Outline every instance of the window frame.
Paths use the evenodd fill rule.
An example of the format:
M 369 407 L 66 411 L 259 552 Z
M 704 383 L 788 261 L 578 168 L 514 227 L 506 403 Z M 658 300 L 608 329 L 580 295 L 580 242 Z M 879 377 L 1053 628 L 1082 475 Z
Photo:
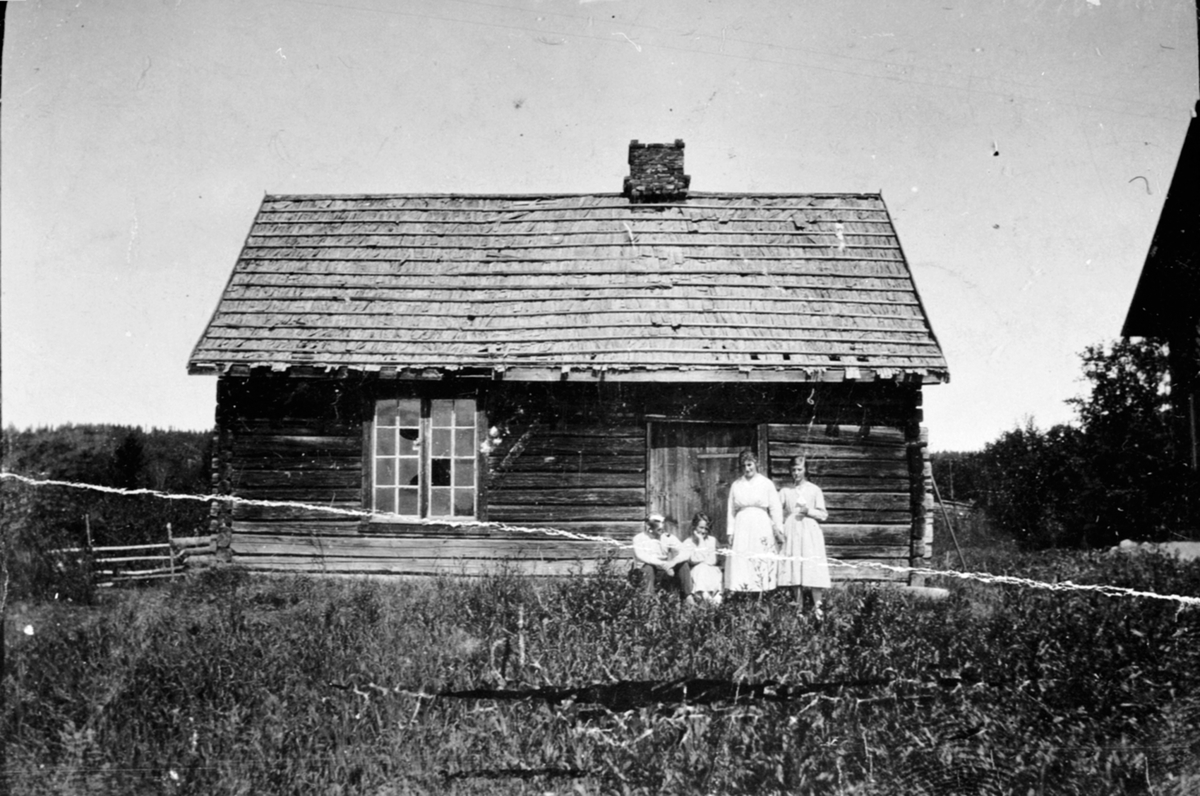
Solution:
M 481 450 L 481 442 L 486 436 L 486 420 L 483 397 L 479 392 L 431 393 L 405 392 L 381 393 L 369 397 L 364 406 L 363 441 L 363 508 L 372 513 L 367 519 L 368 523 L 400 524 L 409 523 L 446 523 L 486 521 L 485 458 Z M 419 402 L 417 514 L 377 514 L 376 491 L 378 413 L 381 401 L 411 400 Z M 435 401 L 474 400 L 473 424 L 451 428 L 471 428 L 474 436 L 472 456 L 474 482 L 472 486 L 474 509 L 472 515 L 430 515 L 434 485 L 432 481 L 433 461 L 432 449 L 433 413 Z M 456 457 L 452 447 L 449 459 L 452 474 Z M 457 488 L 451 480 L 450 509 L 453 513 L 453 490 Z

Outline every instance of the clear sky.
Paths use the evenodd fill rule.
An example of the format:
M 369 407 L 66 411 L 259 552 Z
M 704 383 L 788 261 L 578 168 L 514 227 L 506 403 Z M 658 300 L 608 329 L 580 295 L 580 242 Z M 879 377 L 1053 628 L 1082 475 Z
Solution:
M 622 185 L 628 142 L 686 140 L 686 169 L 698 191 L 882 191 L 930 317 L 950 363 L 952 382 L 926 390 L 926 420 L 934 450 L 978 448 L 1030 416 L 1042 427 L 1072 418 L 1065 400 L 1081 392 L 1079 351 L 1118 336 L 1197 97 L 1196 13 L 1192 0 L 834 0 L 684 2 L 673 0 L 412 0 L 203 0 L 7 3 L 0 113 L 0 313 L 3 423 L 19 426 L 103 422 L 197 429 L 213 425 L 215 378 L 186 375 L 186 360 L 213 310 L 264 193 L 617 192 Z

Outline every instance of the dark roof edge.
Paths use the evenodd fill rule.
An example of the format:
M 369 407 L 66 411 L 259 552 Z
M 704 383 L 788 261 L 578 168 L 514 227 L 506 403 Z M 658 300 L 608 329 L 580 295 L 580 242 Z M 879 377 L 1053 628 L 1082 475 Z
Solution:
M 944 368 L 882 368 L 867 366 L 851 368 L 839 367 L 806 370 L 800 369 L 722 367 L 682 369 L 668 367 L 607 369 L 598 370 L 581 365 L 577 367 L 489 367 L 473 368 L 478 373 L 462 374 L 471 380 L 524 382 L 529 381 L 573 382 L 619 381 L 624 382 L 651 382 L 664 381 L 702 383 L 731 381 L 735 382 L 914 383 L 933 384 L 950 383 L 949 370 Z M 221 363 L 191 361 L 189 365 L 189 375 L 234 376 L 266 375 L 335 378 L 352 373 L 390 380 L 409 381 L 435 381 L 460 374 L 459 370 L 430 366 L 411 368 L 395 368 L 289 363 Z M 882 369 L 896 374 L 886 377 L 878 375 Z M 849 376 L 848 370 L 858 371 L 862 376 Z
M 1176 231 L 1181 222 L 1185 224 L 1191 220 L 1178 218 L 1192 208 L 1187 203 L 1194 200 L 1194 163 L 1200 159 L 1200 101 L 1197 101 L 1176 161 L 1176 165 L 1155 228 L 1121 331 L 1122 338 L 1163 336 L 1165 330 L 1161 314 L 1152 306 L 1164 289 L 1161 272 L 1166 268 L 1160 260 L 1168 255 L 1161 251 L 1163 244 L 1180 236 Z

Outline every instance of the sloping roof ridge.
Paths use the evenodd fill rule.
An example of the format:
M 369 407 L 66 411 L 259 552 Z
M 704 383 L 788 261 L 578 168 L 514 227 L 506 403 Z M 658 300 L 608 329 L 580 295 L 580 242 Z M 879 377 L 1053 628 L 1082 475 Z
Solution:
M 389 193 L 265 194 L 262 202 L 279 201 L 294 201 L 368 199 L 517 199 L 523 200 L 589 198 L 625 198 L 623 193 L 615 192 L 576 192 L 572 193 Z M 843 191 L 741 192 L 721 191 L 690 191 L 686 199 L 641 204 L 685 204 L 688 198 L 780 198 L 803 197 L 859 197 L 882 198 L 881 192 Z
M 456 198 L 483 199 L 561 199 L 591 197 L 619 198 L 624 196 L 618 192 L 611 192 L 535 193 L 502 193 L 498 194 L 484 193 L 356 193 L 342 194 L 338 193 L 316 194 L 266 194 L 263 201 L 294 201 L 340 199 L 433 199 Z
M 944 359 L 944 350 L 934 330 L 933 325 L 916 284 L 915 276 L 912 272 L 912 267 L 897 233 L 895 242 L 900 251 L 901 260 L 908 267 L 909 275 L 912 285 L 912 292 L 918 306 L 920 315 L 933 342 Z M 894 231 L 896 229 L 894 218 L 880 192 L 879 197 L 889 224 Z M 948 364 L 945 381 L 949 383 Z
M 689 191 L 689 197 L 720 197 L 743 198 L 760 197 L 769 198 L 806 197 L 866 197 L 883 198 L 880 192 L 845 191 L 802 191 L 780 192 L 735 192 L 729 191 L 713 192 Z

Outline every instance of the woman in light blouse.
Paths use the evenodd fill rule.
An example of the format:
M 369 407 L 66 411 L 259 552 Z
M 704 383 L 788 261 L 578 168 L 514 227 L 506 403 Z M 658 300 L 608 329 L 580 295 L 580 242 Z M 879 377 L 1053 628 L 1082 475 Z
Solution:
M 791 473 L 794 484 L 779 491 L 785 519 L 782 558 L 778 567 L 778 586 L 794 588 L 797 602 L 802 605 L 802 590 L 808 590 L 812 596 L 815 616 L 819 619 L 823 616 L 822 595 L 831 584 L 822 529 L 818 523 L 827 520 L 828 516 L 822 490 L 807 479 L 807 470 L 805 458 L 798 456 L 791 460 Z
M 730 553 L 726 559 L 726 588 L 734 592 L 766 592 L 775 588 L 777 578 L 776 539 L 782 537 L 782 509 L 778 492 L 770 479 L 758 472 L 758 458 L 752 451 L 747 450 L 738 455 L 742 475 L 730 485 L 727 526 L 730 536 Z

